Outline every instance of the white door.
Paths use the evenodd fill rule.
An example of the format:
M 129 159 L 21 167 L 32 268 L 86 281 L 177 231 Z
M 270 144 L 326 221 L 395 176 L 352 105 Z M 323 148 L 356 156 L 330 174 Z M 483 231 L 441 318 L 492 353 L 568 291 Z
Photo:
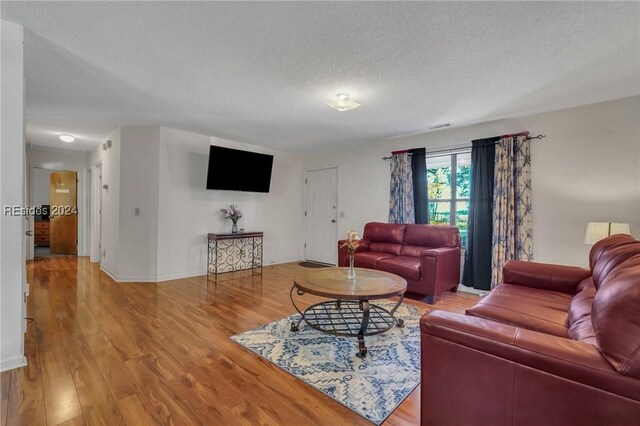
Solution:
M 306 189 L 305 234 L 306 238 L 305 247 L 305 256 L 307 260 L 331 264 L 336 264 L 337 255 L 337 168 L 306 171 Z

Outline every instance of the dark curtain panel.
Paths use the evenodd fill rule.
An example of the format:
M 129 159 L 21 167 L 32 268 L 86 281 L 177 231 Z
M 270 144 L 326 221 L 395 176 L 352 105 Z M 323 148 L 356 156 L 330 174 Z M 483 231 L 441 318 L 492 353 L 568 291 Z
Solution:
M 415 224 L 428 224 L 428 200 L 427 183 L 426 160 L 426 152 L 425 148 L 418 148 L 409 150 L 411 154 L 411 161 L 414 196 Z
M 495 162 L 495 144 L 500 138 L 481 139 L 472 141 L 470 195 L 467 244 L 465 255 L 465 262 L 463 271 L 462 284 L 482 290 L 490 290 L 491 284 L 493 213 L 494 178 Z

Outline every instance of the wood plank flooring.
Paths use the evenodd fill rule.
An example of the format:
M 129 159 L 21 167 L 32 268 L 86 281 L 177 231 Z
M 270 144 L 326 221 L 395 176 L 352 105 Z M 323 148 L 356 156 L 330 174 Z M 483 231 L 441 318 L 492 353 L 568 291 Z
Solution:
M 370 424 L 338 403 L 228 339 L 232 335 L 295 313 L 288 296 L 293 275 L 302 268 L 294 263 L 266 267 L 262 276 L 251 276 L 246 273 L 225 274 L 216 285 L 198 277 L 159 283 L 115 283 L 86 257 L 57 257 L 32 260 L 27 265 L 31 294 L 28 301 L 28 316 L 34 319 L 28 326 L 25 343 L 28 366 L 0 374 L 1 408 L 0 425 L 251 425 L 255 424 L 320 425 Z M 440 309 L 461 312 L 478 300 L 478 296 L 462 293 L 445 293 L 435 305 L 404 299 L 421 310 Z M 387 420 L 386 425 L 414 425 L 419 423 L 419 388 Z

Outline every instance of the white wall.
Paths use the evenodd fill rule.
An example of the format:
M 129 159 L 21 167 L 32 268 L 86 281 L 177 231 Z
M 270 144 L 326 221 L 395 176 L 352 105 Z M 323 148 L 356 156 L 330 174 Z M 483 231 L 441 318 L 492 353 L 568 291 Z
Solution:
M 102 190 L 101 173 L 101 162 L 92 165 L 89 162 L 89 156 L 88 154 L 87 165 L 87 169 L 90 173 L 90 180 L 89 184 L 91 188 L 89 200 L 89 227 L 88 231 L 89 237 L 89 246 L 88 244 L 90 261 L 95 263 L 100 261 L 100 235 L 101 229 L 100 214 L 100 198 Z
M 157 273 L 158 219 L 159 155 L 160 128 L 156 126 L 122 126 L 121 132 L 120 191 L 119 222 L 119 233 L 121 237 L 118 246 L 119 256 L 118 277 L 119 281 L 155 281 Z M 139 208 L 139 216 L 135 215 L 135 208 Z
M 50 185 L 50 177 L 51 171 L 43 168 L 34 168 L 31 180 L 31 205 L 36 206 L 49 205 L 50 193 L 49 195 Z
M 160 172 L 158 234 L 158 280 L 206 274 L 206 233 L 230 232 L 231 223 L 223 219 L 219 209 L 234 203 L 243 211 L 244 215 L 238 225 L 248 231 L 264 231 L 264 260 L 266 265 L 297 260 L 302 257 L 303 239 L 303 186 L 302 157 L 295 155 L 167 128 L 160 128 Z M 270 192 L 265 194 L 209 190 L 205 189 L 210 145 L 217 145 L 275 155 Z
M 300 233 L 303 225 L 303 188 L 302 157 L 179 130 L 146 126 L 123 126 L 111 134 L 112 148 L 105 151 L 98 147 L 86 156 L 86 167 L 94 171 L 97 164 L 102 164 L 102 183 L 110 186 L 108 190 L 102 190 L 102 247 L 106 254 L 102 261 L 102 269 L 118 281 L 158 281 L 206 274 L 206 234 L 212 232 L 229 232 L 231 223 L 223 219 L 219 209 L 233 203 L 238 204 L 245 214 L 239 225 L 247 230 L 259 230 L 264 232 L 264 264 L 286 262 L 301 259 L 304 241 Z M 209 147 L 213 144 L 275 155 L 270 194 L 265 194 L 206 190 Z M 140 208 L 140 216 L 135 215 L 136 208 Z M 92 202 L 97 206 L 97 198 Z
M 531 141 L 534 233 L 534 257 L 536 261 L 578 265 L 586 265 L 589 246 L 583 244 L 584 232 L 588 221 L 610 221 L 630 223 L 633 234 L 640 236 L 640 96 L 552 112 L 405 137 L 372 143 L 352 149 L 305 157 L 304 171 L 337 166 L 339 170 L 339 190 L 338 211 L 344 213 L 344 218 L 339 218 L 336 238 L 340 238 L 348 228 L 362 231 L 365 222 L 374 221 L 387 221 L 389 196 L 389 162 L 380 159 L 394 150 L 426 146 L 428 150 L 468 145 L 474 139 L 528 130 L 532 135 L 545 134 L 545 139 Z
M 0 196 L 2 206 L 25 206 L 25 189 L 24 180 L 25 168 L 24 113 L 24 86 L 23 27 L 3 20 L 1 24 L 0 75 L 1 84 L 0 101 L 1 105 L 0 182 Z M 25 278 L 23 232 L 26 227 L 24 217 L 0 214 L 0 372 L 26 365 L 24 354 L 25 309 L 23 301 L 23 285 Z
M 31 189 L 30 205 L 40 205 L 35 198 L 40 196 L 38 187 L 42 181 L 37 179 L 39 175 L 46 175 L 46 194 L 48 200 L 49 183 L 48 185 L 50 171 L 57 170 L 67 170 L 77 172 L 78 183 L 77 188 L 78 225 L 78 255 L 85 256 L 89 254 L 88 229 L 88 200 L 86 186 L 86 155 L 82 153 L 77 153 L 69 151 L 59 151 L 35 149 L 27 149 L 27 163 L 29 168 L 29 172 Z M 28 258 L 33 258 L 33 240 L 31 239 Z

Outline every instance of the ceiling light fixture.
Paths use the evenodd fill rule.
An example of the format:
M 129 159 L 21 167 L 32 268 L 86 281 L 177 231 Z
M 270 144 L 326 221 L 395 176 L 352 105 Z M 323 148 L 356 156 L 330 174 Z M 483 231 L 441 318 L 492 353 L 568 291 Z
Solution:
M 74 142 L 76 138 L 74 136 L 66 134 L 61 134 L 59 137 L 59 138 L 62 142 L 69 143 Z
M 337 100 L 332 100 L 325 103 L 337 111 L 342 112 L 357 108 L 362 105 L 354 101 L 349 98 L 349 94 L 343 93 L 336 94 Z

